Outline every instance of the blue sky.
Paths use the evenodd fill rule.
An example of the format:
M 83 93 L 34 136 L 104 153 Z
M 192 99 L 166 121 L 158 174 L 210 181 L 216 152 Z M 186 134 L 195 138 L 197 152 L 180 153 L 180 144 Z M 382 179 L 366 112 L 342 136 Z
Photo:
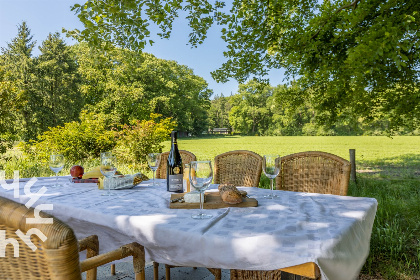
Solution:
M 221 66 L 226 60 L 223 56 L 223 51 L 226 50 L 226 44 L 220 37 L 220 33 L 217 26 L 211 29 L 208 37 L 204 43 L 196 48 L 192 48 L 187 44 L 189 31 L 186 21 L 179 17 L 174 24 L 171 39 L 162 39 L 152 38 L 156 43 L 152 46 L 147 46 L 146 51 L 153 54 L 157 57 L 163 59 L 174 60 L 193 69 L 194 73 L 204 78 L 209 83 L 209 88 L 213 90 L 215 95 L 222 93 L 226 96 L 236 92 L 239 84 L 234 80 L 223 84 L 215 82 L 211 77 L 210 72 Z M 33 36 L 39 46 L 49 33 L 57 32 L 61 33 L 62 27 L 69 29 L 79 28 L 83 27 L 74 13 L 70 11 L 70 6 L 76 3 L 82 3 L 85 1 L 65 0 L 0 0 L 0 47 L 6 47 L 8 42 L 17 35 L 17 26 L 23 21 L 27 22 Z M 283 71 L 279 70 L 273 70 L 269 76 L 272 85 L 282 84 Z M 75 42 L 67 38 L 62 34 L 68 44 L 72 44 Z M 39 54 L 38 47 L 34 52 L 35 56 Z

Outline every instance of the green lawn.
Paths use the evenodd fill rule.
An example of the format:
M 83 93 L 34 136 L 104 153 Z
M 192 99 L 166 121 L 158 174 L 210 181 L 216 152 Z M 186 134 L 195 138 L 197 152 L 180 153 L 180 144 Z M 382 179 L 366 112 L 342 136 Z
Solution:
M 281 156 L 297 152 L 306 151 L 322 151 L 332 153 L 349 160 L 349 149 L 356 149 L 356 157 L 357 169 L 389 170 L 394 168 L 403 169 L 407 172 L 416 172 L 415 167 L 420 172 L 419 168 L 420 164 L 420 136 L 398 136 L 393 138 L 378 136 L 286 136 L 279 137 L 239 136 L 222 136 L 220 137 L 194 138 L 185 138 L 179 139 L 178 144 L 179 148 L 193 152 L 199 160 L 212 160 L 217 155 L 221 153 L 233 150 L 241 149 L 253 151 L 261 155 L 277 153 Z M 164 151 L 170 150 L 170 141 L 164 143 Z

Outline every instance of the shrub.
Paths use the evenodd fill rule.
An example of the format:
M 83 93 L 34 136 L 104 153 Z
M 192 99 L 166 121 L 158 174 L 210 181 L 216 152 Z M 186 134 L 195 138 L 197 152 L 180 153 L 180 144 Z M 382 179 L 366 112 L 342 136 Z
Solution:
M 5 134 L 0 134 L 0 154 L 2 154 L 4 153 L 9 149 L 13 147 L 14 142 L 17 138 L 16 136 L 10 133 L 3 133 Z
M 176 123 L 170 118 L 160 119 L 161 115 L 157 114 L 150 114 L 150 120 L 141 120 L 143 121 L 136 120 L 132 121 L 130 125 L 124 125 L 118 135 L 118 139 L 117 144 L 114 150 L 120 160 L 123 160 L 125 165 L 128 164 L 131 169 L 144 169 L 146 166 L 146 154 L 154 152 L 162 152 L 163 147 L 162 142 L 168 139 L 171 130 L 175 127 Z
M 69 123 L 65 123 L 63 127 L 59 126 L 51 128 L 39 136 L 36 141 L 31 141 L 28 143 L 21 143 L 20 146 L 25 155 L 32 159 L 44 162 L 48 162 L 48 158 L 52 151 L 55 151 L 63 154 L 68 162 L 76 163 L 84 159 L 95 157 L 99 157 L 101 151 L 110 151 L 116 145 L 115 132 L 107 129 L 104 116 L 100 114 L 82 112 L 80 117 L 81 121 L 79 122 L 74 121 Z

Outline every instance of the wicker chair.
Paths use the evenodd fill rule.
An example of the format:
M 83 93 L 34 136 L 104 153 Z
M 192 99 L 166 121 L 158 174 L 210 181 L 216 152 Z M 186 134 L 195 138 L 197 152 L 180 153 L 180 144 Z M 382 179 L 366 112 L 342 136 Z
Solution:
M 262 169 L 262 157 L 254 152 L 242 150 L 237 150 L 224 153 L 216 156 L 214 166 L 214 183 L 216 184 L 229 183 L 237 186 L 258 187 Z
M 166 179 L 166 172 L 167 161 L 169 154 L 169 152 L 165 152 L 161 154 L 161 158 L 159 166 L 156 173 L 156 178 L 159 179 Z M 192 153 L 188 151 L 183 150 L 179 150 L 182 159 L 182 163 L 184 164 L 188 164 L 192 161 L 196 161 L 196 156 Z
M 276 189 L 281 190 L 340 195 L 347 195 L 350 172 L 350 162 L 335 155 L 323 152 L 310 151 L 292 154 L 281 158 L 277 163 L 280 170 L 279 174 L 276 178 Z M 320 275 L 319 269 L 315 263 L 310 262 L 304 264 L 282 269 L 270 271 L 238 270 L 231 270 L 231 280 L 236 280 L 271 279 L 269 280 L 281 279 L 282 272 L 290 273 L 314 279 L 318 279 Z
M 144 247 L 136 243 L 125 245 L 116 250 L 101 255 L 97 255 L 99 247 L 96 236 L 83 239 L 78 243 L 72 229 L 60 220 L 40 211 L 41 218 L 52 218 L 52 224 L 27 224 L 27 218 L 34 218 L 34 209 L 2 197 L 0 197 L 0 234 L 5 234 L 6 241 L 5 250 L 0 247 L 0 275 L 0 279 L 29 280 L 33 279 L 40 280 L 52 279 L 57 280 L 82 280 L 81 272 L 88 271 L 86 278 L 90 280 L 96 279 L 96 267 L 117 260 L 132 256 L 136 280 L 145 279 L 145 274 L 144 270 L 145 264 Z M 25 234 L 30 235 L 30 240 L 35 247 L 35 252 L 25 242 L 19 235 Z M 79 250 L 87 250 L 87 259 L 79 263 Z M 38 235 L 39 231 L 45 235 L 46 239 Z M 14 257 L 18 252 L 20 257 Z M 1 256 L 3 252 L 6 256 Z
M 280 174 L 276 178 L 276 189 L 281 190 L 339 195 L 347 195 L 350 175 L 350 162 L 338 156 L 328 153 L 316 151 L 309 151 L 292 154 L 281 158 Z

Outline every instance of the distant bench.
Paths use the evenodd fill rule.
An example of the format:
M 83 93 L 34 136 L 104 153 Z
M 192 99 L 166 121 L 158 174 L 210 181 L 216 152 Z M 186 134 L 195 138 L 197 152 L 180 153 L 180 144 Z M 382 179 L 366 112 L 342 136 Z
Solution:
M 212 128 L 214 129 L 209 129 L 209 134 L 229 134 L 230 132 L 228 128 Z

